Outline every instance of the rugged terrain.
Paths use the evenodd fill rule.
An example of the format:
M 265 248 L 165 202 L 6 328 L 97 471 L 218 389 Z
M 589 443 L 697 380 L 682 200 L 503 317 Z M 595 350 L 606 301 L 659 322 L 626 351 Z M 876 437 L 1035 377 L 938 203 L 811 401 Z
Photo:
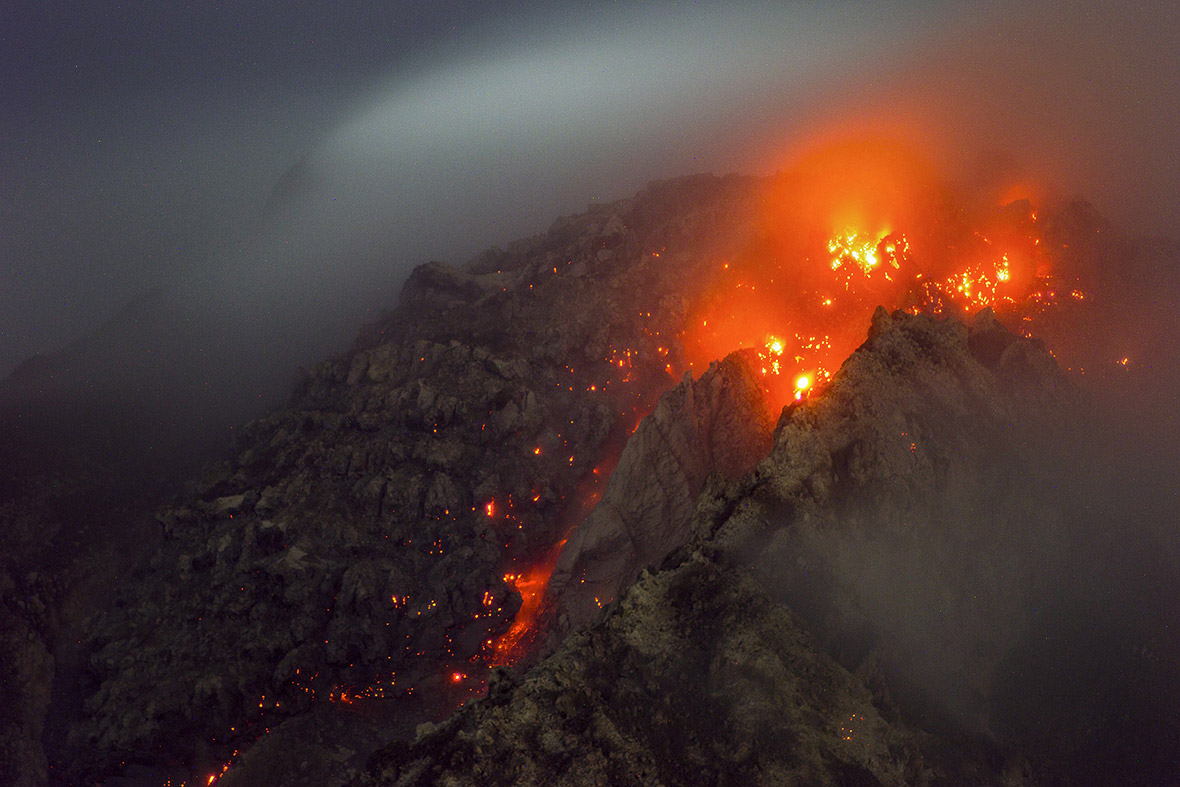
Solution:
M 1139 562 L 1139 578 L 1103 570 L 1101 550 L 1175 551 L 1161 522 L 1130 523 L 1116 545 L 1099 537 L 1108 525 L 1087 508 L 1093 410 L 1040 342 L 1008 332 L 987 309 L 968 320 L 877 310 L 864 343 L 823 387 L 784 409 L 766 385 L 765 354 L 738 352 L 705 368 L 690 368 L 682 331 L 721 262 L 765 252 L 769 230 L 759 220 L 766 181 L 702 176 L 652 185 L 635 197 L 558 220 L 547 233 L 482 255 L 460 268 L 436 261 L 415 270 L 391 314 L 368 328 L 348 351 L 303 371 L 288 404 L 238 430 L 236 450 L 159 506 L 157 492 L 99 498 L 130 465 L 95 462 L 93 445 L 46 458 L 33 437 L 4 444 L 14 472 L 4 484 L 3 640 L 4 741 L 13 783 L 201 784 L 469 783 L 1070 783 L 1134 769 L 1139 784 L 1166 783 L 1179 739 L 1166 714 L 1180 660 L 1165 635 L 1175 610 L 1146 591 L 1131 625 L 1114 614 L 1124 581 L 1169 588 L 1176 567 Z M 1047 222 L 1054 247 L 1080 267 L 1122 248 L 1086 210 L 1068 205 Z
M 342 697 L 410 702 L 446 707 L 480 688 L 487 661 L 514 661 L 518 652 L 496 653 L 487 642 L 505 630 L 522 601 L 505 582 L 505 574 L 537 564 L 588 509 L 630 429 L 671 380 L 668 329 L 680 320 L 691 284 L 705 265 L 739 245 L 754 194 L 749 179 L 692 179 L 651 189 L 640 197 L 560 221 L 545 235 L 484 256 L 462 272 L 440 262 L 421 267 L 406 284 L 398 312 L 363 336 L 351 352 L 307 371 L 288 407 L 247 427 L 236 459 L 208 470 L 193 495 L 159 513 L 165 540 L 122 608 L 108 611 L 94 629 L 98 689 L 88 702 L 85 724 L 74 734 L 76 764 L 99 773 L 141 761 L 193 760 L 196 772 L 215 767 L 281 721 Z
M 784 784 L 1026 783 L 1026 764 L 991 748 L 981 718 L 960 707 L 960 692 L 989 697 L 990 686 L 956 685 L 956 680 L 988 680 L 1010 642 L 996 641 L 997 625 L 1011 626 L 1015 638 L 1029 625 L 1007 599 L 1019 607 L 1059 570 L 1051 565 L 1064 536 L 1041 486 L 1046 468 L 1022 449 L 1028 436 L 1057 431 L 1075 393 L 1042 347 L 1008 333 L 984 313 L 970 334 L 961 324 L 880 311 L 867 343 L 846 363 L 821 398 L 786 410 L 774 434 L 774 448 L 752 473 L 730 483 L 716 479 L 698 500 L 691 530 L 658 571 L 644 574 L 598 621 L 521 679 L 494 683 L 488 697 L 422 734 L 412 746 L 396 744 L 377 760 L 365 784 Z M 938 719 L 928 707 L 906 709 L 936 736 L 908 727 L 891 693 L 916 684 L 937 696 Z

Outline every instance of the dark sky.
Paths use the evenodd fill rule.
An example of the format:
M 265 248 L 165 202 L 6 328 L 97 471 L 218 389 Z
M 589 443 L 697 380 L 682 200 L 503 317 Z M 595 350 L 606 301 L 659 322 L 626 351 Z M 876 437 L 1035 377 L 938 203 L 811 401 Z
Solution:
M 411 266 L 437 256 L 457 262 L 484 246 L 543 230 L 556 217 L 594 200 L 627 197 L 650 179 L 700 171 L 771 171 L 814 131 L 836 124 L 900 125 L 954 165 L 966 168 L 979 154 L 1003 149 L 1140 230 L 1170 230 L 1179 211 L 1180 22 L 1168 3 L 1138 3 L 1114 13 L 1098 4 L 891 2 L 704 3 L 216 2 L 0 2 L 0 375 L 29 353 L 51 351 L 92 328 L 141 291 L 162 286 L 184 303 L 217 302 L 227 313 L 245 303 L 283 323 L 346 307 L 381 283 L 393 291 Z M 276 181 L 302 159 L 293 197 L 276 211 L 265 208 Z

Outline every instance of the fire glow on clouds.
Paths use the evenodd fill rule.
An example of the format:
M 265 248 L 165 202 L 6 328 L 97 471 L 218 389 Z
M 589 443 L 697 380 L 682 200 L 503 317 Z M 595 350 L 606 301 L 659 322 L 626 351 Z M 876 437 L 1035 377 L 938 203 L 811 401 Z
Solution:
M 894 2 L 889 4 L 759 3 L 512 7 L 499 18 L 487 15 L 445 42 L 403 40 L 391 25 L 389 47 L 407 52 L 395 68 L 365 61 L 367 47 L 345 48 L 347 29 L 319 37 L 301 72 L 259 83 L 219 66 L 215 92 L 153 90 L 107 96 L 108 85 L 82 68 L 70 79 L 95 81 L 89 101 L 46 97 L 54 112 L 8 113 L 0 135 L 13 205 L 43 203 L 61 206 L 50 214 L 0 213 L 0 284 L 0 368 L 67 342 L 149 286 L 178 289 L 177 308 L 210 313 L 240 340 L 280 336 L 287 347 L 321 336 L 329 314 L 387 303 L 411 266 L 432 258 L 458 261 L 488 245 L 542 230 L 557 214 L 580 210 L 588 200 L 621 198 L 654 179 L 701 171 L 769 172 L 788 165 L 782 154 L 810 129 L 854 117 L 888 125 L 902 118 L 964 166 L 981 149 L 1004 149 L 1054 171 L 1041 182 L 1063 181 L 1117 220 L 1174 218 L 1180 199 L 1166 168 L 1179 158 L 1180 89 L 1174 82 L 1176 16 L 1164 3 L 1143 1 L 1115 11 L 1090 2 L 1059 9 L 1051 4 Z M 264 195 L 283 170 L 309 150 L 309 174 L 289 210 L 257 232 L 248 229 L 249 195 Z M 264 315 L 270 326 L 233 325 L 235 315 Z M 195 53 L 180 60 L 186 74 L 204 70 Z M 33 42 L 28 51 L 60 51 L 63 41 Z M 326 351 L 317 345 L 295 362 L 308 363 Z M 404 16 L 395 7 L 372 28 Z M 226 211 L 246 217 L 236 232 Z M 348 28 L 345 8 L 331 22 Z M 346 343 L 355 324 L 331 340 Z M 171 49 L 200 44 L 185 38 Z

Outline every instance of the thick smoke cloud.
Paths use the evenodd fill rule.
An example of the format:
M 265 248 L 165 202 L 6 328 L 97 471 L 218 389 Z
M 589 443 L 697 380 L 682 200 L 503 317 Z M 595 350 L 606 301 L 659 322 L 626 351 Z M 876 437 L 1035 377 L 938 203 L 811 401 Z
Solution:
M 558 212 L 625 195 L 650 178 L 742 164 L 742 135 L 752 116 L 803 104 L 813 86 L 851 68 L 869 44 L 870 32 L 884 25 L 903 37 L 913 17 L 848 9 L 703 6 L 691 9 L 538 8 L 520 2 L 495 19 L 447 5 L 429 15 L 408 7 L 379 18 L 346 7 L 322 19 L 307 10 L 295 14 L 301 29 L 253 6 L 175 19 L 157 10 L 113 18 L 65 4 L 45 6 L 44 15 L 13 11 L 8 33 L 13 85 L 2 131 L 5 169 L 1 360 L 5 369 L 30 352 L 52 350 L 99 323 L 144 288 L 161 285 L 190 302 L 236 290 L 252 294 L 260 311 L 280 311 L 289 322 L 308 300 L 291 294 L 307 287 L 337 303 L 367 289 L 379 266 L 393 291 L 408 267 L 431 257 L 458 258 L 486 245 L 543 229 Z M 285 220 L 260 226 L 268 192 L 284 171 L 306 155 L 313 176 Z
M 495 25 L 472 41 L 462 59 L 430 58 L 371 86 L 352 112 L 319 142 L 295 174 L 280 209 L 241 251 L 192 279 L 191 292 L 237 292 L 233 310 L 252 303 L 320 326 L 347 309 L 389 303 L 410 266 L 434 257 L 459 261 L 488 245 L 544 229 L 558 213 L 580 210 L 587 201 L 625 196 L 650 179 L 687 171 L 741 167 L 752 131 L 737 119 L 749 117 L 750 109 L 780 101 L 779 122 L 834 73 L 847 72 L 854 56 L 867 51 L 890 56 L 869 32 L 881 24 L 907 35 L 899 21 L 872 15 L 802 9 L 703 8 L 680 16 L 612 11 L 562 24 Z
M 1180 67 L 1180 55 L 1173 44 L 1180 32 L 1180 18 L 1168 3 L 1147 0 L 1117 7 L 1094 3 L 987 3 L 957 17 L 901 60 L 873 64 L 817 101 L 812 116 L 818 127 L 881 125 L 918 138 L 963 177 L 996 176 L 996 169 L 1020 170 L 1046 196 L 1086 198 L 1121 227 L 1134 233 L 1175 233 L 1180 222 L 1180 189 L 1176 162 L 1180 160 L 1180 88 L 1171 77 Z

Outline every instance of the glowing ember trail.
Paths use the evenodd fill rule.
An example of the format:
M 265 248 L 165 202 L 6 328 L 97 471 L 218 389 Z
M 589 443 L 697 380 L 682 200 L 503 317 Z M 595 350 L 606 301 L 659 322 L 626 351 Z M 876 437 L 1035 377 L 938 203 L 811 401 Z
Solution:
M 567 539 L 562 539 L 552 548 L 542 562 L 522 570 L 518 573 L 506 573 L 503 578 L 508 587 L 521 595 L 521 604 L 508 631 L 486 643 L 490 652 L 489 665 L 498 666 L 513 664 L 526 655 L 537 632 L 537 623 L 541 612 L 546 588 L 561 550 Z

